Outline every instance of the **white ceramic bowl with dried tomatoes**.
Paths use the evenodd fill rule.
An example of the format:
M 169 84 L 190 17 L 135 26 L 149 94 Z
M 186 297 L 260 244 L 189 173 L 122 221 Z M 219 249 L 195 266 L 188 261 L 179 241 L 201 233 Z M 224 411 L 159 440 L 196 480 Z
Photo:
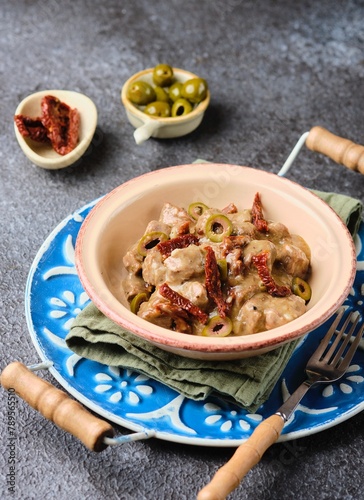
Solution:
M 22 135 L 14 123 L 15 135 L 20 146 L 25 155 L 31 162 L 39 167 L 50 170 L 62 169 L 76 164 L 84 154 L 92 141 L 97 125 L 98 114 L 96 106 L 90 98 L 85 95 L 78 92 L 66 90 L 52 89 L 50 90 L 43 90 L 30 95 L 23 99 L 16 108 L 15 116 L 22 115 L 34 119 L 41 116 L 42 112 L 41 105 L 42 99 L 47 96 L 53 96 L 71 108 L 78 110 L 80 120 L 78 140 L 77 144 L 73 150 L 63 156 L 57 153 L 50 144 L 35 141 Z

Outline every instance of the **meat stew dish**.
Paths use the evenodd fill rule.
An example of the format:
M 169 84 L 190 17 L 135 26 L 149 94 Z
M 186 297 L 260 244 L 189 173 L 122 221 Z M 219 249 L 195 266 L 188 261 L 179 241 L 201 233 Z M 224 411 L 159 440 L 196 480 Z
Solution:
M 122 285 L 132 311 L 145 320 L 165 328 L 183 333 L 215 337 L 248 335 L 272 329 L 292 321 L 305 313 L 312 292 L 308 283 L 311 270 L 310 260 L 311 256 L 310 248 L 302 237 L 291 233 L 283 223 L 264 219 L 262 198 L 256 192 L 251 208 L 239 210 L 233 202 L 222 209 L 212 208 L 199 202 L 193 203 L 186 209 L 167 202 L 162 207 L 159 218 L 149 222 L 142 237 L 130 247 L 122 260 L 127 273 Z

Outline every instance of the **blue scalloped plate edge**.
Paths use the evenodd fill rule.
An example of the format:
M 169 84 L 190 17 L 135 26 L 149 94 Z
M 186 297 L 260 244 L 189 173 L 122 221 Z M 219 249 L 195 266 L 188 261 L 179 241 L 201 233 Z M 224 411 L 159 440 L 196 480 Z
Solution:
M 42 361 L 47 361 L 50 359 L 44 351 L 39 340 L 38 334 L 33 324 L 32 313 L 30 309 L 30 298 L 34 274 L 41 259 L 46 252 L 53 241 L 62 229 L 73 219 L 78 216 L 87 209 L 91 209 L 100 198 L 91 202 L 76 211 L 61 222 L 48 236 L 38 251 L 36 256 L 32 264 L 27 280 L 25 294 L 26 318 L 31 338 L 36 350 Z M 62 387 L 77 400 L 96 413 L 110 421 L 120 426 L 133 431 L 140 432 L 146 430 L 153 430 L 152 428 L 119 416 L 95 403 L 73 387 L 55 367 L 51 366 L 49 371 Z M 307 425 L 303 428 L 296 430 L 292 430 L 281 435 L 278 442 L 282 442 L 299 438 L 326 430 L 343 422 L 356 415 L 364 409 L 364 399 L 362 402 L 342 413 L 333 419 L 321 425 Z M 204 437 L 200 438 L 195 438 L 174 432 L 156 431 L 155 438 L 178 443 L 202 446 L 227 447 L 234 447 L 238 446 L 247 439 L 220 439 Z M 361 230 L 364 238 L 364 228 L 362 223 Z M 358 244 L 362 246 L 358 236 Z M 363 251 L 361 247 L 357 255 Z

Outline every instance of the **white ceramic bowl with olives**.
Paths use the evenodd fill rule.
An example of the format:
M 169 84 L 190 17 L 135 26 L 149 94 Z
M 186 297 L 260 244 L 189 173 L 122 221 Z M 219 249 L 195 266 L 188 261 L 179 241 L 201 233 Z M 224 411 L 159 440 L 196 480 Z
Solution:
M 131 180 L 116 188 L 96 204 L 82 225 L 76 244 L 76 267 L 82 284 L 94 304 L 108 317 L 134 334 L 168 351 L 190 358 L 223 360 L 243 358 L 260 354 L 302 337 L 322 324 L 342 305 L 350 292 L 356 271 L 356 253 L 352 238 L 345 225 L 332 209 L 312 192 L 285 178 L 259 170 L 246 167 L 224 164 L 202 163 L 166 168 L 151 172 Z M 269 330 L 251 334 L 220 336 L 209 336 L 190 334 L 160 326 L 148 321 L 133 311 L 123 285 L 127 272 L 124 257 L 133 245 L 142 238 L 150 221 L 157 221 L 163 205 L 168 203 L 187 209 L 193 202 L 202 202 L 208 206 L 222 209 L 233 203 L 241 210 L 250 207 L 256 192 L 260 193 L 266 219 L 286 226 L 291 233 L 301 236 L 311 250 L 311 270 L 309 281 L 312 292 L 305 312 L 292 321 Z
M 152 68 L 146 69 L 131 76 L 124 84 L 121 93 L 121 100 L 125 108 L 128 120 L 135 127 L 134 137 L 137 144 L 141 144 L 151 137 L 164 139 L 180 137 L 189 134 L 199 126 L 210 101 L 210 94 L 206 80 L 191 72 L 164 64 L 160 64 Z

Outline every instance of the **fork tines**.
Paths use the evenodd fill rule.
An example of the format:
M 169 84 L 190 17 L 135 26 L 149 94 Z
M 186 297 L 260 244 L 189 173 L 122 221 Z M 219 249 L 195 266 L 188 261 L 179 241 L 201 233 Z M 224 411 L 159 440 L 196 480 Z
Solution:
M 354 355 L 363 334 L 364 328 L 364 324 L 360 327 L 353 341 L 352 338 L 360 319 L 360 315 L 356 312 L 349 314 L 345 320 L 340 330 L 336 330 L 344 314 L 345 310 L 346 309 L 342 308 L 335 319 L 329 330 L 322 341 L 322 346 L 320 352 L 318 352 L 320 361 L 324 361 L 328 364 L 335 368 L 340 367 L 341 370 L 346 370 L 350 363 Z M 350 341 L 352 342 L 350 348 L 346 351 L 345 351 Z M 332 336 L 334 338 L 333 342 L 328 346 Z M 349 329 L 349 323 L 352 323 L 350 327 Z

